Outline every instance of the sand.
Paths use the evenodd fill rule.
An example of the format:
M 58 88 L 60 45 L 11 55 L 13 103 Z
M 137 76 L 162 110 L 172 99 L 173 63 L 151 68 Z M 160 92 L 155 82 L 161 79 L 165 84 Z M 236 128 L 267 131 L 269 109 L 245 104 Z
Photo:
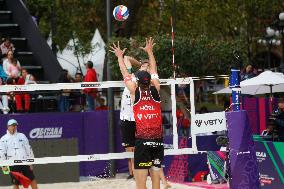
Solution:
M 38 187 L 40 189 L 135 189 L 135 182 L 133 179 L 127 180 L 125 178 L 107 179 L 100 179 L 94 178 L 96 179 L 91 179 L 88 181 L 75 182 L 65 183 L 42 184 L 39 184 Z M 199 187 L 187 186 L 182 184 L 172 183 L 170 182 L 171 186 L 173 186 L 169 189 L 203 189 Z M 148 178 L 147 183 L 147 189 L 151 189 L 151 182 L 150 178 Z M 8 187 L 1 187 L 1 189 L 11 189 L 12 187 L 10 186 Z M 163 189 L 163 185 L 161 183 L 161 189 Z

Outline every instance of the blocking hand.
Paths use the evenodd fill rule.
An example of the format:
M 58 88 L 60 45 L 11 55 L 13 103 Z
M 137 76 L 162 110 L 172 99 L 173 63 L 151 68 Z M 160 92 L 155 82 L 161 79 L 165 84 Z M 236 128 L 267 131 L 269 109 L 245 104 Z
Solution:
M 148 38 L 145 39 L 146 42 L 145 47 L 139 47 L 142 49 L 146 52 L 149 53 L 153 51 L 154 44 L 155 45 L 157 44 L 155 43 L 154 42 L 154 38 L 153 40 L 151 36 L 148 40 Z
M 126 49 L 125 47 L 122 51 L 120 48 L 119 42 L 118 40 L 117 46 L 114 42 L 112 46 L 109 47 L 113 50 L 110 50 L 110 52 L 112 52 L 118 57 L 123 57 L 124 52 L 125 54 Z

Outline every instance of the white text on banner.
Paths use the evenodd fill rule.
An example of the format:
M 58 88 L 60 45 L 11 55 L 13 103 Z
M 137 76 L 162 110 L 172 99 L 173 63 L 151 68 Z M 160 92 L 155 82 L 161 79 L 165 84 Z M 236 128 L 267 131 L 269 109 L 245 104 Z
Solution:
M 191 130 L 192 134 L 199 134 L 212 132 L 219 131 L 227 130 L 226 125 L 226 121 L 225 112 L 216 112 L 212 113 L 200 114 L 195 114 L 195 115 L 192 120 Z

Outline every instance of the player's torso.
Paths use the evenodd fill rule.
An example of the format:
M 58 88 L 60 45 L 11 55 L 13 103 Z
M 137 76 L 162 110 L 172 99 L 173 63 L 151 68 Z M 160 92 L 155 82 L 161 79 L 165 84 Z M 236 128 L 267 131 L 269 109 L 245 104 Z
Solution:
M 155 100 L 154 99 L 151 94 L 150 90 L 140 90 L 140 97 L 138 101 L 133 105 L 134 119 L 135 117 L 136 127 L 136 138 L 148 139 L 161 138 L 162 138 L 162 118 L 161 111 L 160 102 Z

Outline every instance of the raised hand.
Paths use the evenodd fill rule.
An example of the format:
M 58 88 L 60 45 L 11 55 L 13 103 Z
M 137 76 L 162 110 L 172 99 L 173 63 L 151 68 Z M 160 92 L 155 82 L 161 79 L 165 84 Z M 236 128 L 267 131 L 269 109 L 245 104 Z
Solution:
M 154 38 L 153 40 L 151 36 L 148 40 L 148 38 L 145 39 L 146 45 L 145 43 L 145 47 L 139 47 L 142 49 L 146 52 L 149 53 L 153 51 L 153 48 L 156 43 L 154 43 Z
M 109 50 L 109 51 L 114 53 L 117 57 L 123 57 L 124 52 L 125 54 L 126 49 L 125 47 L 122 51 L 120 48 L 119 42 L 118 40 L 117 45 L 114 43 L 109 47 L 113 50 Z

